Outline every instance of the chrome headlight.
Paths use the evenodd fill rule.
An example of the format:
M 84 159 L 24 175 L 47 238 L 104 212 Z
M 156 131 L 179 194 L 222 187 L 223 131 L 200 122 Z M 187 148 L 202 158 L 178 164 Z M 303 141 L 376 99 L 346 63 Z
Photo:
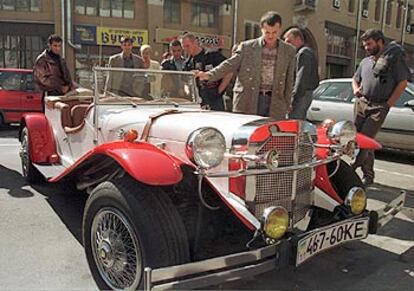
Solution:
M 331 126 L 328 132 L 328 135 L 331 141 L 336 144 L 339 144 L 344 147 L 348 145 L 351 141 L 355 141 L 357 132 L 355 125 L 351 122 L 349 121 L 340 121 Z
M 355 187 L 351 188 L 348 194 L 345 199 L 345 205 L 349 207 L 354 215 L 358 215 L 362 213 L 366 208 L 367 202 L 367 198 L 364 190 L 360 187 Z
M 279 239 L 285 234 L 288 229 L 289 223 L 289 218 L 288 211 L 284 208 L 280 206 L 273 206 L 265 209 L 261 221 L 263 230 L 266 236 L 272 239 Z
M 225 142 L 225 138 L 221 132 L 214 128 L 206 127 L 207 128 L 202 128 L 195 131 L 190 135 L 186 144 L 186 153 L 189 159 L 191 160 L 201 168 L 206 169 L 212 168 L 218 166 L 223 160 L 226 148 Z

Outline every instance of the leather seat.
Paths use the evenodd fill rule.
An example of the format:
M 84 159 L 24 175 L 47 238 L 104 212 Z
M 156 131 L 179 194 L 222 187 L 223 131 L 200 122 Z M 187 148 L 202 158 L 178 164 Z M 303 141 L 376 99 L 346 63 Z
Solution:
M 79 108 L 74 110 L 74 117 L 76 114 L 76 122 L 80 120 L 80 124 L 76 126 L 70 127 L 66 126 L 65 128 L 64 126 L 64 130 L 67 134 L 71 134 L 76 133 L 82 130 L 86 123 L 85 119 L 94 106 L 94 102 L 90 104 L 83 104 L 79 106 Z
M 53 107 L 61 111 L 61 124 L 63 128 L 66 127 L 71 127 L 72 123 L 71 112 L 70 106 L 68 104 L 61 102 L 56 102 Z
M 86 111 L 91 102 L 84 101 L 78 100 L 69 100 L 65 101 L 61 100 L 62 101 L 57 101 L 53 103 L 54 108 L 61 111 L 61 123 L 63 128 L 68 127 L 70 128 L 75 127 L 81 124 L 84 117 Z
M 89 106 L 89 104 L 79 104 L 74 106 L 73 106 L 70 112 L 72 123 L 72 125 L 66 127 L 76 127 L 80 125 L 83 121 L 85 117 L 85 114 Z

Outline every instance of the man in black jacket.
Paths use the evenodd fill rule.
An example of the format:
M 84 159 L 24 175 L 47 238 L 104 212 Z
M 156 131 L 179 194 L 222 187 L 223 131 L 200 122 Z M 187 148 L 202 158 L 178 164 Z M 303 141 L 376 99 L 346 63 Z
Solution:
M 183 50 L 181 44 L 182 43 L 178 40 L 174 40 L 169 44 L 169 48 L 171 56 L 171 57 L 165 60 L 161 63 L 162 70 L 164 70 L 183 71 L 184 67 L 185 60 L 183 56 L 182 55 Z
M 222 63 L 226 58 L 218 51 L 208 51 L 200 45 L 195 35 L 191 33 L 186 33 L 182 38 L 182 46 L 184 50 L 189 56 L 184 65 L 184 71 L 201 71 L 205 72 L 210 70 Z M 232 77 L 231 73 L 219 80 L 212 82 L 197 80 L 197 84 L 202 101 L 201 106 L 207 106 L 212 110 L 221 111 L 225 110 L 224 102 L 222 96 Z
M 318 68 L 318 62 L 313 51 L 308 47 L 305 46 L 304 37 L 299 28 L 293 28 L 284 33 L 284 40 L 295 47 L 297 51 L 296 58 L 296 66 L 295 83 L 292 94 L 292 110 L 289 115 L 289 118 L 296 119 L 305 120 L 307 111 L 311 104 L 313 90 L 319 85 Z

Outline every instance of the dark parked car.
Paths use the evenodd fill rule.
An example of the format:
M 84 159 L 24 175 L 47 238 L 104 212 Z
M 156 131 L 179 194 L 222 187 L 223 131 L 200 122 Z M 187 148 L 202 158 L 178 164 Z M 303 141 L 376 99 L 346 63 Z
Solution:
M 41 92 L 35 89 L 32 71 L 31 69 L 10 69 L 0 68 L 0 125 L 18 122 L 20 122 L 23 113 L 41 111 Z

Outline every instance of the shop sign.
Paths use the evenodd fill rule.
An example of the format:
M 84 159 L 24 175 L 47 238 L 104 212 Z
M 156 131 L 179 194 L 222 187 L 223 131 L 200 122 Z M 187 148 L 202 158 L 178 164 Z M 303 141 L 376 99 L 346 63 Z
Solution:
M 134 41 L 133 45 L 137 47 L 144 44 L 148 44 L 148 31 L 146 30 L 135 29 L 121 28 L 103 27 L 97 26 L 97 44 L 100 45 L 116 46 L 120 46 L 120 41 L 122 36 L 127 36 L 131 37 Z
M 230 49 L 231 43 L 230 37 L 224 35 L 208 34 L 201 33 L 191 32 L 196 36 L 202 46 L 208 48 L 217 48 Z M 156 31 L 156 43 L 169 43 L 174 40 L 178 38 L 184 34 L 190 31 L 176 30 L 157 28 Z
M 75 33 L 74 32 L 75 39 L 75 43 L 78 44 L 96 44 L 96 26 L 84 25 L 77 25 L 74 27 Z

